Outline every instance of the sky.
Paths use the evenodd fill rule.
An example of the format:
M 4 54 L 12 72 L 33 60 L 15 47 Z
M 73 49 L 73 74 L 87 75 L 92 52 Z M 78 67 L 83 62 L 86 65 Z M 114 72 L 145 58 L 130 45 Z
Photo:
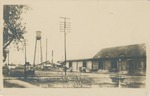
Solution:
M 36 2 L 27 4 L 32 8 L 24 15 L 24 20 L 26 23 L 27 33 L 24 35 L 27 40 L 27 59 L 32 65 L 34 55 L 36 31 L 42 31 L 42 39 L 43 61 L 46 60 L 46 37 L 48 41 L 48 60 L 52 60 L 52 49 L 53 51 L 53 56 L 54 62 L 64 60 L 64 33 L 60 31 L 60 21 L 62 21 L 61 17 L 67 17 L 71 19 L 67 22 L 71 22 L 71 31 L 67 35 L 67 59 L 76 59 L 91 58 L 98 52 L 103 48 L 128 45 L 143 43 L 148 43 L 150 28 L 149 29 L 150 23 L 150 1 L 145 2 L 139 1 L 127 1 L 129 2 L 123 1 L 100 1 L 96 0 L 92 1 L 88 0 L 82 1 L 70 1 L 66 0 L 62 2 L 63 1 L 50 1 L 46 0 L 40 1 L 37 0 Z M 24 51 L 17 51 L 11 46 L 10 57 L 10 62 L 15 63 L 19 63 L 24 64 Z M 35 61 L 39 63 L 40 55 L 38 50 L 36 57 L 38 59 Z M 39 48 L 36 49 L 39 50 Z

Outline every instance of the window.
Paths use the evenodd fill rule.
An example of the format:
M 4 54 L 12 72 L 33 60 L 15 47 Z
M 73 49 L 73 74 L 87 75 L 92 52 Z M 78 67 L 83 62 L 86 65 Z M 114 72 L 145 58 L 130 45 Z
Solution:
M 86 61 L 83 61 L 83 67 L 86 67 Z

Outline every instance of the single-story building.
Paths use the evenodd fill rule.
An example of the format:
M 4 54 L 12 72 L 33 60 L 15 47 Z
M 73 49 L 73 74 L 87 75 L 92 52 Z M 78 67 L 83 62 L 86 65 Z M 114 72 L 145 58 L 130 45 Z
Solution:
M 93 70 L 98 70 L 98 59 L 90 58 L 89 59 L 85 59 L 71 60 L 67 60 L 66 65 L 67 69 L 68 68 L 72 67 L 72 70 L 75 71 L 80 71 L 81 66 L 82 67 L 85 67 L 86 69 Z
M 69 68 L 71 67 L 73 71 L 80 71 L 80 68 L 83 67 L 92 71 L 104 70 L 108 72 L 119 72 L 123 74 L 140 74 L 145 75 L 146 73 L 146 45 L 144 44 L 133 44 L 135 45 L 119 46 L 120 47 L 105 48 L 101 50 L 92 58 L 85 59 L 69 60 L 66 61 L 66 67 Z

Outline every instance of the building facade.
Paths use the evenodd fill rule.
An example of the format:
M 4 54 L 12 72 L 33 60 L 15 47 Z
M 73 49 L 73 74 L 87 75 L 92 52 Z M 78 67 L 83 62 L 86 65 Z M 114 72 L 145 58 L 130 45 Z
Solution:
M 84 68 L 89 70 L 92 71 L 100 71 L 100 69 L 102 73 L 105 72 L 118 72 L 122 74 L 140 75 L 146 75 L 146 45 L 144 44 L 134 44 L 136 45 L 118 46 L 120 47 L 105 48 L 101 50 L 92 58 L 87 59 L 69 60 L 66 61 L 66 67 L 68 68 L 72 68 L 73 71 L 80 71 L 80 69 L 84 67 Z

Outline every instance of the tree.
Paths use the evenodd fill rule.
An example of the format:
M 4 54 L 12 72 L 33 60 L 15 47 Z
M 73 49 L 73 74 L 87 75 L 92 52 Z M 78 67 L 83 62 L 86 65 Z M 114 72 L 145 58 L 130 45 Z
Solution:
M 4 5 L 3 8 L 3 18 L 4 22 L 3 33 L 3 58 L 4 56 L 3 62 L 7 61 L 6 60 L 7 54 L 5 49 L 9 46 L 12 42 L 18 46 L 19 42 L 23 42 L 24 38 L 23 34 L 27 33 L 26 32 L 26 28 L 25 24 L 27 23 L 23 22 L 22 23 L 23 17 L 23 13 L 28 12 L 26 11 L 30 8 L 26 5 Z

